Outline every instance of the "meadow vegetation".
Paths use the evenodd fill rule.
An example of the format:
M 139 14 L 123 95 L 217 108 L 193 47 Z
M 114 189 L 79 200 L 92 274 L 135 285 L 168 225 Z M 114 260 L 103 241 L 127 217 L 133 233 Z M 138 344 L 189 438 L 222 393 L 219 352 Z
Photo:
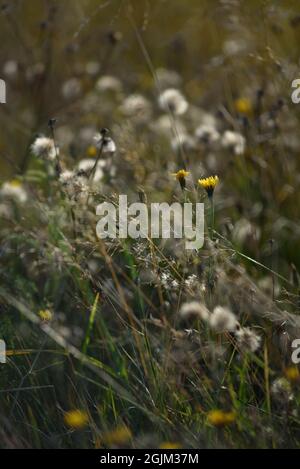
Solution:
M 6 342 L 7 362 L 0 365 L 0 447 L 11 448 L 300 448 L 300 376 L 297 364 L 292 362 L 292 341 L 300 338 L 300 223 L 300 166 L 299 105 L 291 103 L 292 81 L 299 77 L 300 21 L 296 1 L 240 0 L 107 0 L 35 0 L 0 2 L 0 76 L 7 86 L 7 103 L 0 105 L 0 338 Z M 98 239 L 96 205 L 105 202 L 118 203 L 119 194 L 126 194 L 131 202 L 203 202 L 205 206 L 205 245 L 197 251 L 185 249 L 185 239 Z

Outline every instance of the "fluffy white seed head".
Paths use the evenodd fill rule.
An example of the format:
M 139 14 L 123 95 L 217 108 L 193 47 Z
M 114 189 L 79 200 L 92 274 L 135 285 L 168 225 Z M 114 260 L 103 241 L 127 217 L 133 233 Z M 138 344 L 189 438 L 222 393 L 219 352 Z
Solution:
M 192 302 L 183 303 L 179 311 L 179 314 L 182 319 L 198 318 L 202 320 L 207 321 L 209 318 L 209 314 L 210 314 L 208 310 L 204 304 L 196 301 L 192 301 Z
M 238 347 L 241 351 L 246 352 L 255 352 L 259 349 L 261 341 L 261 337 L 249 328 L 239 328 L 235 333 L 235 335 Z
M 116 151 L 116 147 L 115 143 L 110 137 L 104 136 L 99 133 L 97 133 L 94 137 L 94 139 L 96 146 L 98 149 L 102 148 L 102 153 L 113 153 Z
M 165 111 L 170 111 L 177 115 L 182 115 L 187 111 L 188 107 L 188 103 L 187 101 L 180 91 L 174 88 L 169 88 L 162 92 L 159 97 L 159 106 Z
M 47 160 L 55 160 L 56 156 L 56 151 L 58 155 L 58 148 L 55 149 L 55 145 L 53 139 L 43 136 L 41 136 L 36 138 L 36 139 L 31 146 L 31 150 L 33 154 L 37 157 Z
M 4 198 L 12 199 L 22 204 L 26 202 L 28 197 L 26 191 L 23 186 L 19 181 L 12 181 L 8 182 L 5 182 L 0 189 L 0 196 Z
M 210 317 L 210 324 L 211 328 L 217 332 L 221 333 L 222 332 L 233 331 L 236 329 L 238 322 L 235 315 L 227 308 L 220 306 L 215 307 L 211 316 Z
M 221 140 L 221 143 L 223 147 L 224 148 L 233 150 L 236 155 L 241 155 L 245 152 L 246 142 L 244 136 L 237 132 L 236 132 L 228 130 L 224 132 L 224 133 Z

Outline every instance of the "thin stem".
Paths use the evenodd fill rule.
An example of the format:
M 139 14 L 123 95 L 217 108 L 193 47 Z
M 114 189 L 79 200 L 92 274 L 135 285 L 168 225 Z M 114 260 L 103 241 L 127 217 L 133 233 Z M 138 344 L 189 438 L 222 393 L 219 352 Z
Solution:
M 210 204 L 210 218 L 211 216 L 210 225 L 211 223 L 210 232 L 211 232 L 210 235 L 212 241 L 213 239 L 214 230 L 215 222 L 215 216 L 214 201 L 213 194 L 210 198 L 209 196 Z

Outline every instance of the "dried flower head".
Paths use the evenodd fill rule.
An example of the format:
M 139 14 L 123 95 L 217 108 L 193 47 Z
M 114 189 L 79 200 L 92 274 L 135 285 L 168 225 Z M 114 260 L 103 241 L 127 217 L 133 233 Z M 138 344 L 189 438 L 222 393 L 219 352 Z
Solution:
M 170 111 L 177 115 L 182 115 L 187 111 L 188 107 L 188 103 L 185 98 L 180 91 L 174 88 L 169 88 L 162 92 L 159 97 L 159 104 L 161 108 L 165 111 Z
M 218 185 L 219 181 L 219 177 L 217 176 L 209 176 L 211 177 L 199 179 L 198 182 L 199 186 L 200 186 L 205 189 L 207 193 L 210 198 L 212 197 L 216 186 Z
M 218 306 L 214 308 L 213 312 L 210 317 L 210 325 L 212 329 L 219 333 L 229 331 L 234 331 L 238 324 L 236 317 L 227 307 Z

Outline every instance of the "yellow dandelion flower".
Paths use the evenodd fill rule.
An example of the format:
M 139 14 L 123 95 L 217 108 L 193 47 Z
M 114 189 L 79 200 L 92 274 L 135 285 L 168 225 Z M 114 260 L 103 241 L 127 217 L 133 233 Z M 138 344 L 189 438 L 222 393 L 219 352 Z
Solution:
M 236 414 L 233 412 L 225 412 L 221 410 L 215 409 L 216 410 L 211 410 L 207 415 L 207 422 L 216 427 L 222 427 L 234 423 L 236 419 Z
M 92 158 L 97 156 L 97 150 L 96 146 L 92 145 L 90 145 L 87 149 L 87 156 Z
M 247 115 L 251 115 L 252 111 L 253 111 L 253 107 L 250 99 L 243 97 L 245 98 L 241 98 L 237 99 L 234 103 L 234 106 L 237 112 L 241 114 Z
M 199 179 L 198 182 L 199 186 L 200 186 L 205 189 L 209 197 L 212 197 L 214 192 L 215 187 L 218 185 L 219 181 L 219 177 L 217 176 L 209 176 L 211 177 Z
M 14 180 L 11 180 L 9 184 L 10 184 L 11 187 L 18 188 L 22 187 L 22 183 L 18 180 L 16 179 L 12 179 Z
M 102 440 L 104 444 L 108 446 L 117 445 L 123 445 L 129 441 L 130 441 L 132 437 L 132 433 L 130 429 L 125 425 L 121 425 L 114 430 L 110 432 L 105 433 L 102 437 Z
M 48 322 L 51 321 L 51 320 L 53 316 L 52 312 L 49 310 L 40 310 L 38 313 L 38 315 L 42 321 Z
M 177 449 L 181 449 L 182 447 L 183 446 L 179 443 L 173 442 L 168 442 L 168 441 L 160 444 L 159 449 L 171 449 L 169 450 Z
M 179 182 L 182 189 L 186 188 L 185 187 L 185 183 L 186 177 L 191 173 L 185 170 L 186 169 L 182 169 L 175 173 L 173 173 L 173 175 Z
M 79 409 L 77 409 L 66 412 L 64 416 L 64 421 L 67 426 L 74 429 L 79 429 L 84 427 L 88 424 L 89 418 L 87 412 L 84 411 Z
M 300 374 L 299 369 L 295 366 L 290 366 L 285 369 L 285 375 L 288 380 L 292 382 L 296 382 L 300 380 Z

